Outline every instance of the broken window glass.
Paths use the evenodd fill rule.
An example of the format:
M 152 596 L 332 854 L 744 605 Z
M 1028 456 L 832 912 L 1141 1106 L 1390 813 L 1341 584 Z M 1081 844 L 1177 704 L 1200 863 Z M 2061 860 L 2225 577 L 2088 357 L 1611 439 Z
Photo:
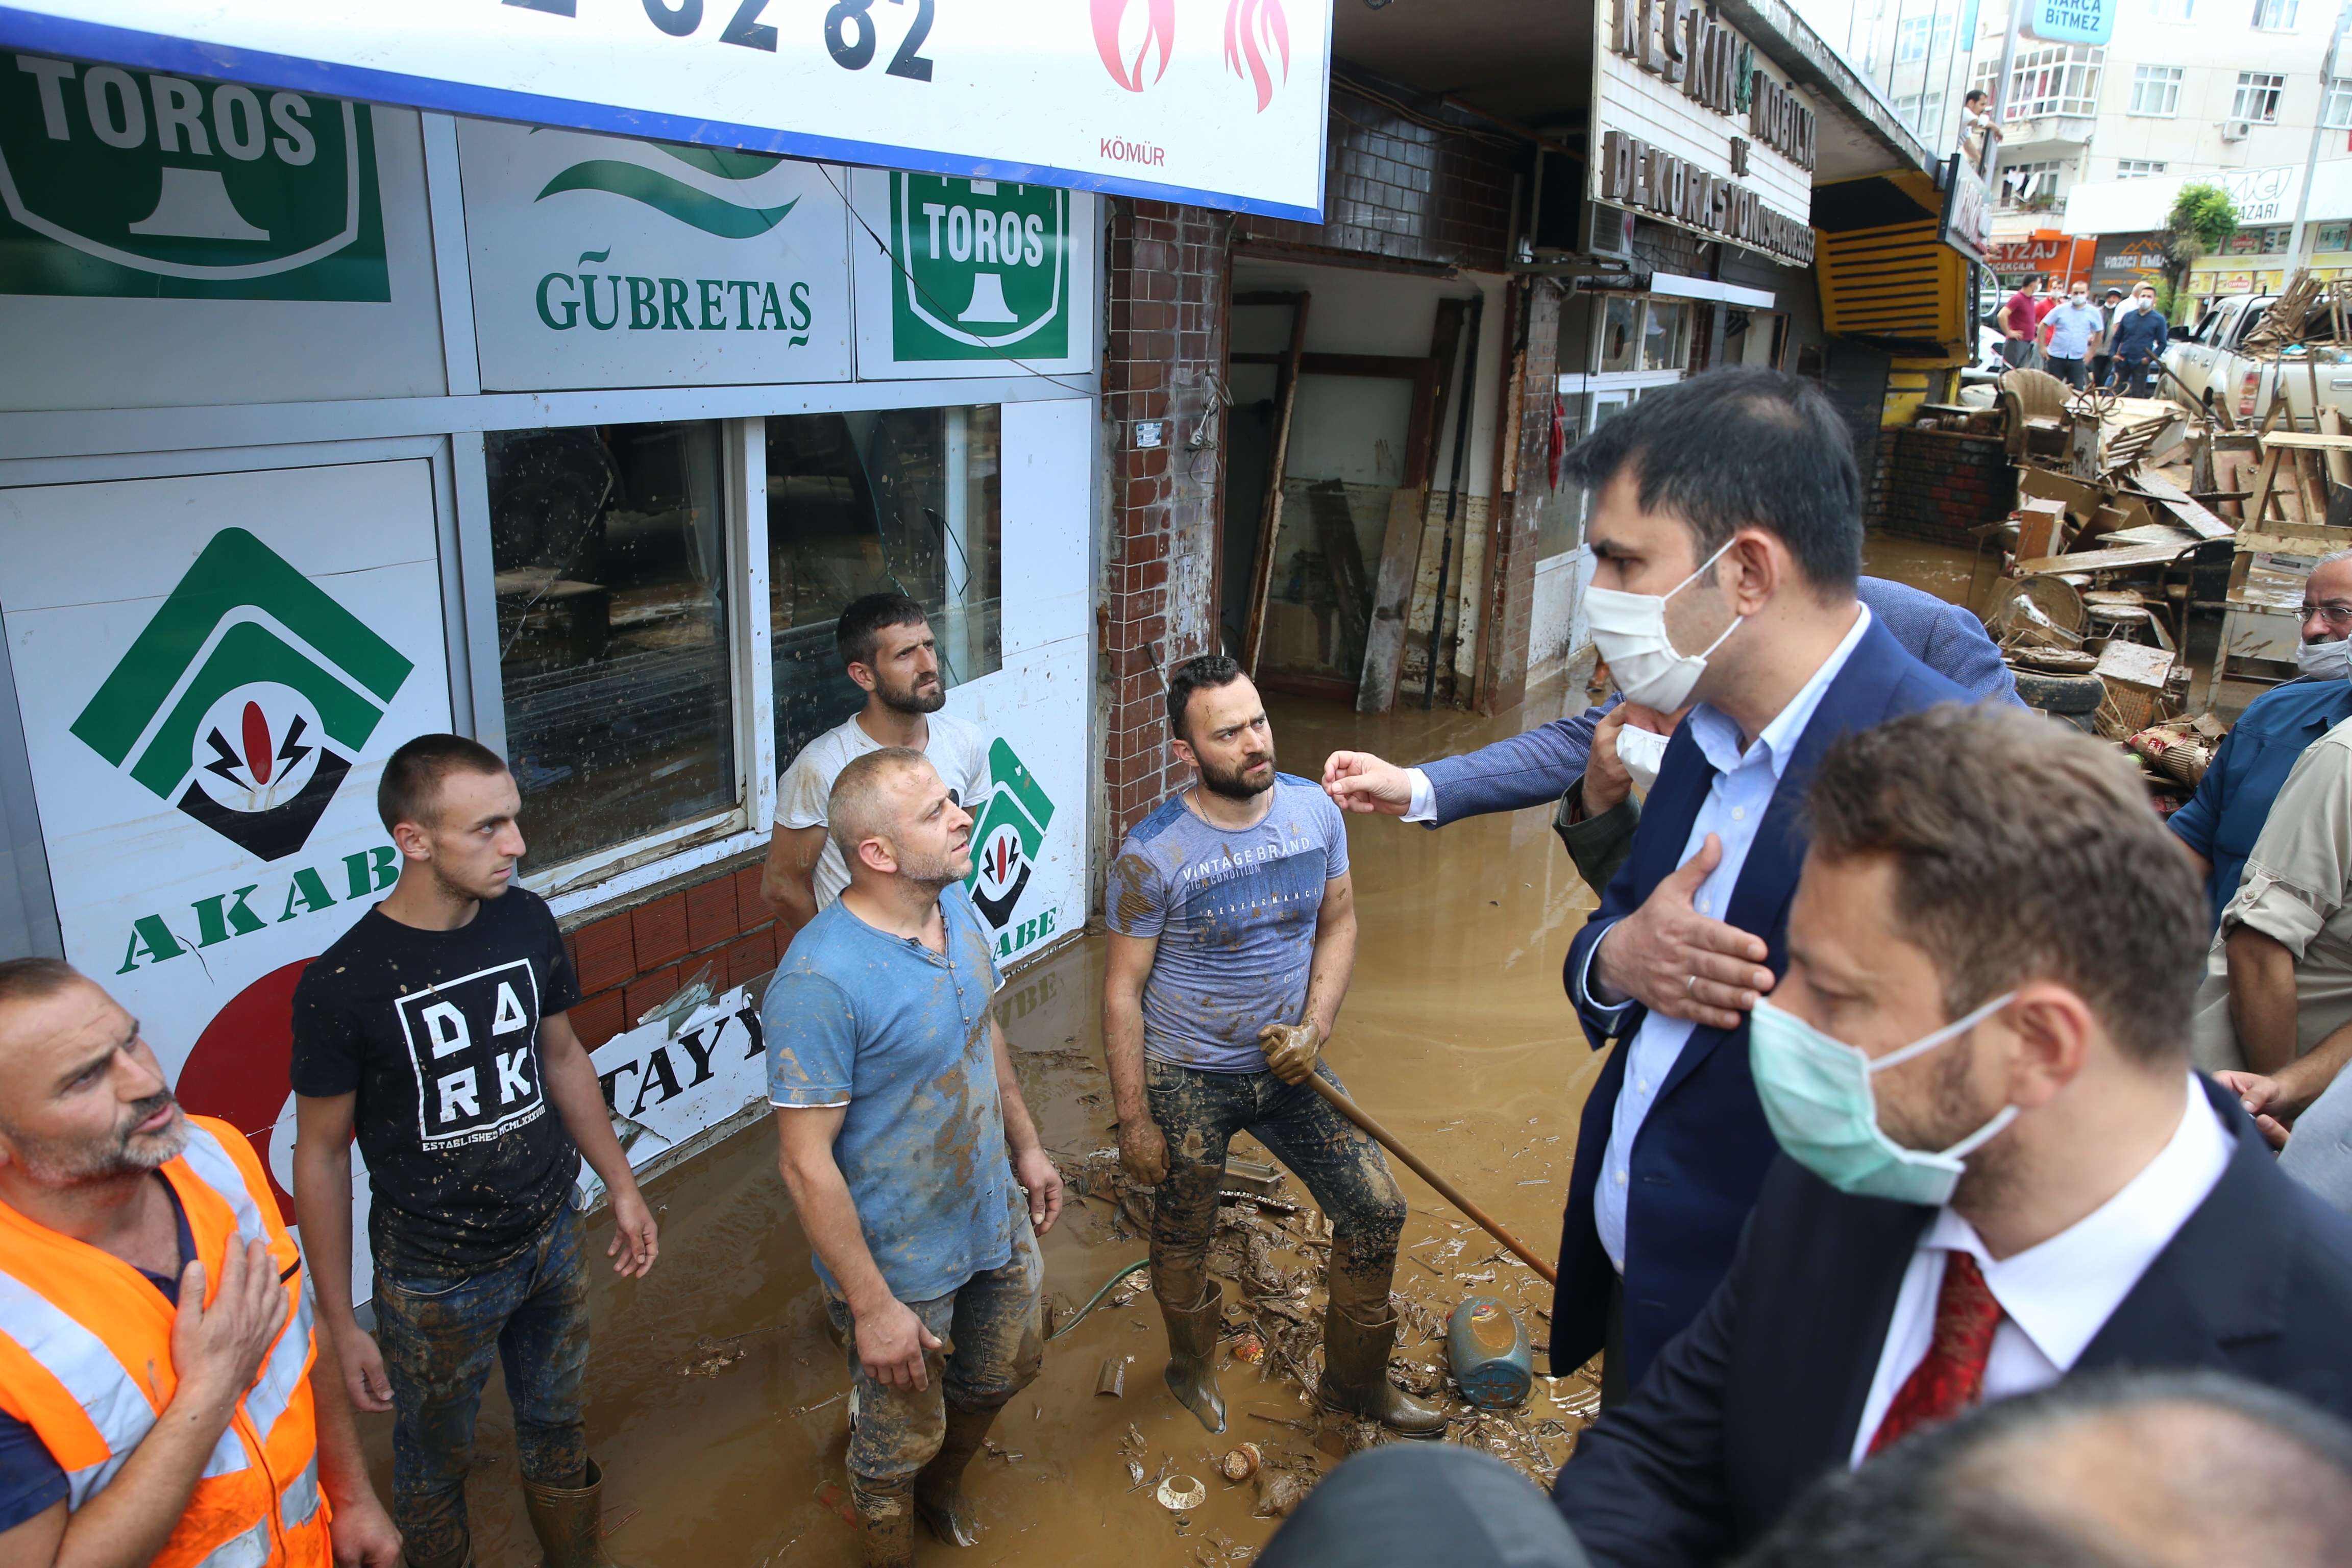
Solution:
M 715 421 L 494 431 L 486 439 L 500 655 L 509 760 L 521 793 L 526 874 L 619 847 L 735 805 L 738 795 L 728 636 L 727 552 L 721 479 L 722 427 Z
M 863 707 L 865 695 L 847 677 L 835 644 L 835 626 L 849 602 L 871 593 L 901 592 L 926 606 L 937 641 L 943 684 L 950 688 L 1001 668 L 1001 548 L 999 408 L 977 406 L 771 416 L 765 424 L 776 758 L 784 767 L 808 742 Z

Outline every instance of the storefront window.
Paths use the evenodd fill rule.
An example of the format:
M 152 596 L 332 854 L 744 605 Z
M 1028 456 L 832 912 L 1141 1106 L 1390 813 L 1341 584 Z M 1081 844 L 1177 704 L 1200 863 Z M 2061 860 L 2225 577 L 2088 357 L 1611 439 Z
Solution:
M 774 416 L 765 421 L 770 587 L 777 758 L 783 766 L 812 739 L 862 707 L 864 696 L 843 670 L 833 635 L 839 616 L 850 601 L 874 592 L 902 592 L 927 606 L 938 642 L 943 681 L 950 688 L 1001 668 L 1000 416 L 995 405 Z
M 502 679 L 509 756 L 522 796 L 527 874 L 641 839 L 735 805 L 737 768 L 729 649 L 728 565 L 719 423 L 685 422 L 490 432 L 486 440 Z
M 1643 336 L 1643 370 L 1681 369 L 1687 363 L 1687 341 L 1690 306 L 1652 299 L 1646 304 L 1647 319 Z
M 1604 297 L 1600 370 L 1604 373 L 1632 371 L 1637 368 L 1636 362 L 1640 302 L 1632 297 L 1612 295 Z

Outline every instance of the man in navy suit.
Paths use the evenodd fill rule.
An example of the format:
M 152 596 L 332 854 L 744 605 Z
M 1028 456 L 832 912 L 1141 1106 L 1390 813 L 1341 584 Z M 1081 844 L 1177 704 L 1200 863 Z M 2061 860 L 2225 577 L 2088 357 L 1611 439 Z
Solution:
M 1662 1346 L 1696 1316 L 1725 1272 L 1774 1148 L 1748 1072 L 1748 1010 L 1784 967 L 1782 933 L 1803 850 L 1800 809 L 1813 761 L 1838 733 L 1969 694 L 1913 658 L 1855 596 L 1862 532 L 1860 481 L 1844 423 L 1819 390 L 1795 376 L 1743 368 L 1709 373 L 1643 399 L 1571 452 L 1570 464 L 1596 500 L 1588 535 L 1598 563 L 1588 598 L 1596 641 L 1630 701 L 1662 711 L 1693 709 L 1667 746 L 1628 858 L 1572 947 L 1564 970 L 1568 990 L 1594 1047 L 1618 1040 L 1584 1107 L 1564 1223 L 1551 1335 L 1551 1365 L 1566 1371 L 1608 1344 L 1603 1399 L 1622 1400 Z
M 1585 1432 L 1554 1496 L 1595 1564 L 1714 1564 L 1759 1539 L 1808 1484 L 1975 1406 L 2103 1368 L 2213 1368 L 2296 1394 L 2341 1416 L 2352 1407 L 2352 1223 L 2284 1176 L 2231 1094 L 2191 1074 L 2186 1031 L 2206 919 L 2196 875 L 2148 807 L 2137 775 L 2110 747 L 2014 710 L 1946 706 L 1839 740 L 1819 762 L 1811 791 L 1811 847 L 1788 921 L 1789 969 L 1750 1023 L 1754 1090 L 1786 1155 L 1772 1165 L 1727 1278 L 1627 1401 Z

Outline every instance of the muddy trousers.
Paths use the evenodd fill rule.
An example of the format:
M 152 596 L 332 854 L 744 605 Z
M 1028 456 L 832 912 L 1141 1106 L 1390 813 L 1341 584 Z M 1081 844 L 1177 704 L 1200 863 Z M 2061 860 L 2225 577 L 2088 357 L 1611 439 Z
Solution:
M 941 1343 L 926 1357 L 927 1387 L 920 1392 L 894 1388 L 869 1376 L 858 1358 L 854 1317 L 846 1302 L 827 1291 L 826 1309 L 843 1337 L 858 1410 L 847 1456 L 854 1490 L 863 1510 L 875 1494 L 903 1486 L 938 1453 L 945 1437 L 948 1406 L 971 1413 L 996 1411 L 1036 1377 L 1042 1363 L 1042 1260 L 1024 1213 L 1014 1231 L 1013 1256 L 1004 1266 L 974 1275 L 949 1296 L 904 1303 Z
M 581 1411 L 581 1392 L 589 1349 L 587 1283 L 581 1216 L 565 1205 L 518 1255 L 481 1272 L 454 1280 L 404 1276 L 379 1266 L 375 1278 L 376 1331 L 394 1402 L 393 1514 L 411 1558 L 423 1562 L 457 1550 L 468 1537 L 464 1485 L 472 1462 L 476 1418 L 494 1359 L 501 1363 L 513 1412 L 520 1469 L 530 1481 L 558 1487 L 580 1487 L 589 1458 Z
M 1271 1072 L 1225 1073 L 1199 1070 L 1146 1058 L 1147 1104 L 1168 1146 L 1168 1173 L 1154 1194 L 1151 1247 L 1152 1289 L 1162 1303 L 1182 1310 L 1199 1300 L 1206 1285 L 1205 1258 L 1213 1232 L 1229 1140 L 1235 1132 L 1249 1131 L 1301 1181 L 1321 1206 L 1336 1236 L 1351 1239 L 1350 1267 L 1384 1282 L 1391 1276 L 1407 1206 L 1380 1147 L 1310 1087 L 1285 1084 Z M 1333 1087 L 1344 1088 L 1320 1060 L 1314 1071 Z

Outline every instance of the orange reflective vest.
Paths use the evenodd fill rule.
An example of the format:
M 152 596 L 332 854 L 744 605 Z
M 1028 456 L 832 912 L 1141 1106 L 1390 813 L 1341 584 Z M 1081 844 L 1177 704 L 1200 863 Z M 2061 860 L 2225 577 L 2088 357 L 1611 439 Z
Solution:
M 225 1122 L 191 1116 L 187 1149 L 161 1168 L 185 1212 L 210 1300 L 217 1295 L 227 1249 L 257 1239 L 267 1243 L 289 1294 L 289 1316 L 205 1464 L 178 1525 L 152 1563 L 154 1568 L 331 1568 L 331 1554 L 318 1477 L 315 1416 L 308 1373 L 313 1358 L 312 1310 L 296 1249 L 249 1142 Z M 176 1310 L 169 1300 L 131 1265 L 93 1247 L 37 1225 L 0 1204 L 0 1406 L 31 1426 L 66 1473 L 68 1508 L 77 1510 L 110 1482 L 166 1406 L 176 1386 L 170 1345 Z

